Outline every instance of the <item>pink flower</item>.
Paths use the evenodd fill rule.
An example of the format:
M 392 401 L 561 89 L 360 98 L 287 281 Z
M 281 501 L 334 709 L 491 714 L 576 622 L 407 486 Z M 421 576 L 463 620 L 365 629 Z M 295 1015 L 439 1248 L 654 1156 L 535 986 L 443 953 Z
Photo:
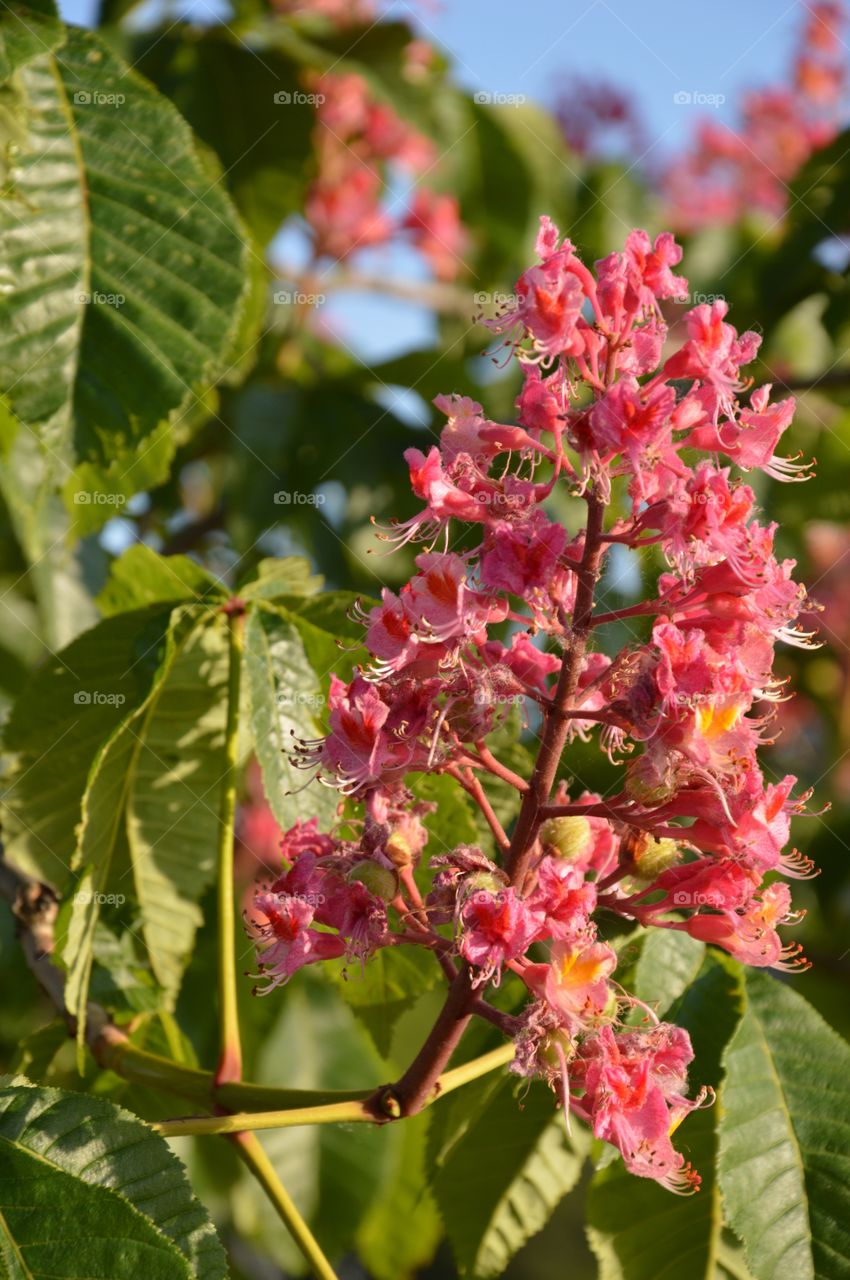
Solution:
M 334 771 L 346 791 L 356 791 L 385 777 L 404 772 L 408 757 L 398 742 L 393 740 L 386 728 L 390 710 L 374 687 L 358 675 L 348 686 L 333 675 L 329 697 L 330 732 L 325 741 L 320 759 Z
M 559 232 L 548 218 L 542 218 L 535 251 L 542 262 L 521 274 L 516 286 L 517 305 L 499 318 L 481 321 L 495 333 L 502 333 L 520 326 L 531 339 L 536 354 L 546 357 L 555 356 L 563 353 L 575 355 L 583 352 L 584 344 L 578 324 L 585 300 L 586 271 L 578 261 L 568 240 L 558 249 Z
M 739 338 L 736 329 L 723 321 L 729 309 L 725 299 L 709 303 L 700 304 L 687 314 L 686 320 L 689 337 L 681 349 L 668 359 L 664 367 L 665 378 L 696 378 L 714 392 L 716 402 L 714 420 L 721 409 L 730 417 L 735 417 L 734 396 L 742 385 L 739 375 L 740 368 L 754 360 L 761 342 L 760 336 L 753 332 L 746 332 Z
M 484 586 L 522 596 L 550 582 L 566 543 L 566 532 L 562 524 L 547 520 L 543 512 L 538 508 L 528 520 L 514 525 L 503 522 L 496 524 L 489 534 L 481 558 L 481 579 Z
M 590 917 L 596 905 L 596 890 L 593 884 L 585 882 L 584 873 L 576 863 L 548 856 L 542 858 L 538 867 L 535 887 L 526 900 L 528 907 L 545 918 L 538 934 L 539 938 L 551 938 L 574 947 L 592 936 Z
M 522 976 L 533 991 L 547 1000 L 560 1014 L 567 1024 L 576 1027 L 597 1020 L 605 1013 L 611 993 L 608 979 L 618 963 L 616 953 L 608 944 L 595 942 L 588 946 L 576 945 L 557 941 L 553 944 L 550 964 L 529 965 Z
M 694 1056 L 686 1031 L 663 1023 L 648 1032 L 624 1032 L 618 1036 L 607 1026 L 584 1044 L 576 1074 L 585 1087 L 580 1106 L 589 1114 L 595 1136 L 611 1143 L 620 1151 L 627 1169 L 638 1176 L 653 1178 L 668 1189 L 684 1194 L 698 1189 L 700 1179 L 672 1146 L 670 1134 L 690 1110 L 701 1104 L 702 1097 L 690 1102 L 685 1096 L 687 1065 Z
M 722 947 L 742 963 L 758 967 L 767 967 L 794 972 L 809 968 L 798 943 L 784 946 L 776 930 L 776 925 L 797 923 L 801 916 L 790 909 L 790 892 L 785 884 L 776 882 L 751 897 L 747 904 L 736 912 L 727 911 L 717 915 L 697 914 L 681 925 L 691 936 Z
M 464 269 L 463 254 L 466 250 L 468 237 L 460 219 L 459 206 L 455 196 L 433 193 L 426 188 L 417 188 L 412 205 L 404 223 L 405 227 L 412 231 L 415 243 L 430 264 L 438 280 L 453 281 Z
M 459 948 L 462 958 L 479 970 L 475 986 L 491 980 L 498 981 L 503 965 L 522 955 L 538 932 L 542 917 L 519 898 L 512 887 L 493 892 L 483 889 L 475 889 L 466 897 L 460 912 L 461 930 Z
M 262 917 L 262 921 L 253 921 L 261 977 L 267 979 L 267 986 L 255 988 L 255 994 L 264 995 L 285 982 L 299 969 L 308 964 L 341 956 L 345 951 L 345 945 L 341 938 L 331 934 L 320 932 L 310 927 L 315 909 L 302 899 L 278 892 L 263 892 L 255 896 L 255 908 Z

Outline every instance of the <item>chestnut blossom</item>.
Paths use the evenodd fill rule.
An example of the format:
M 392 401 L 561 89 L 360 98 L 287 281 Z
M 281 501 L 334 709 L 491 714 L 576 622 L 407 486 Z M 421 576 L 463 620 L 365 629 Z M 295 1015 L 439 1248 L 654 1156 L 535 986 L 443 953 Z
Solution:
M 806 964 L 778 930 L 799 920 L 784 880 L 812 874 L 809 858 L 789 846 L 791 818 L 805 808 L 792 776 L 768 782 L 758 752 L 770 740 L 773 704 L 787 696 L 772 672 L 776 645 L 811 643 L 796 619 L 811 608 L 789 562 L 775 557 L 775 525 L 760 523 L 755 491 L 738 472 L 758 469 L 783 482 L 805 478 L 807 469 L 775 452 L 795 409 L 790 398 L 771 403 L 769 386 L 752 388 L 746 370 L 759 348 L 755 333 L 738 333 L 723 302 L 687 310 L 682 342 L 670 352 L 665 318 L 688 294 L 673 236 L 635 231 L 592 272 L 546 217 L 536 243 L 537 263 L 521 275 L 511 307 L 488 324 L 522 365 L 517 424 L 491 422 L 482 406 L 461 394 L 438 397 L 439 442 L 405 454 L 420 512 L 380 536 L 416 548 L 409 581 L 359 610 L 369 657 L 348 682 L 332 678 L 325 737 L 298 745 L 295 760 L 341 794 L 340 824 L 328 833 L 301 822 L 283 836 L 284 875 L 257 895 L 255 928 L 261 969 L 272 987 L 324 955 L 365 961 L 379 947 L 421 945 L 464 985 L 465 1013 L 475 1012 L 506 974 L 523 983 L 529 1002 L 508 1024 L 517 1044 L 513 1070 L 546 1080 L 564 1107 L 618 1149 L 629 1171 L 684 1193 L 700 1183 L 671 1140 L 678 1125 L 707 1095 L 688 1096 L 691 1041 L 620 984 L 611 924 L 685 932 L 753 966 L 795 971 Z M 414 798 L 413 774 L 454 778 L 482 810 L 479 842 L 442 847 L 428 833 L 432 802 Z M 608 550 L 615 545 L 656 548 L 663 568 L 646 598 L 627 609 L 607 611 L 599 582 Z M 566 769 L 522 779 L 500 758 L 495 730 L 531 722 L 531 712 L 558 730 Z M 569 784 L 569 743 L 595 735 L 620 772 L 620 789 L 604 798 Z M 597 642 L 607 623 L 641 614 L 645 630 L 613 654 Z M 520 817 L 505 829 L 492 780 L 519 793 Z M 335 107 L 359 123 L 363 105 L 356 92 Z M 560 518 L 584 500 L 596 525 Z

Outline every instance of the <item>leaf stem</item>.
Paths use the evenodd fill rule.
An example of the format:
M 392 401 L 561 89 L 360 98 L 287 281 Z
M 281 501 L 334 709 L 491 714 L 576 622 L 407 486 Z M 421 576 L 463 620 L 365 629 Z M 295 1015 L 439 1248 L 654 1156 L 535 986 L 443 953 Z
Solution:
M 270 1159 L 255 1135 L 244 1132 L 234 1136 L 233 1142 L 240 1157 L 262 1187 L 311 1269 L 317 1280 L 338 1280 L 337 1275 L 276 1173 Z
M 242 1068 L 242 1056 L 237 1001 L 237 983 L 235 961 L 234 833 L 237 786 L 239 712 L 243 647 L 244 613 L 236 601 L 226 610 L 229 635 L 229 679 L 225 747 L 226 769 L 219 816 L 218 867 L 218 984 L 220 1031 L 220 1056 L 215 1078 L 217 1084 L 240 1080 Z
M 168 1138 L 204 1135 L 230 1135 L 241 1132 L 333 1123 L 382 1123 L 392 1118 L 390 1110 L 379 1116 L 365 1097 L 360 1100 L 341 1100 L 322 1105 L 295 1107 L 272 1111 L 206 1116 L 193 1116 L 163 1121 L 152 1127 Z M 440 1078 L 429 1103 L 509 1063 L 514 1057 L 514 1044 L 507 1043 L 445 1073 Z

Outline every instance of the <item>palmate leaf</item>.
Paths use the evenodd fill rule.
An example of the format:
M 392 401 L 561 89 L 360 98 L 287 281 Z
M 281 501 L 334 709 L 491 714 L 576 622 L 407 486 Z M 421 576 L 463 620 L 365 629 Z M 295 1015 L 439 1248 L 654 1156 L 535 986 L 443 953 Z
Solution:
M 198 902 L 213 876 L 221 790 L 226 772 L 224 727 L 227 713 L 227 641 L 224 617 L 201 606 L 182 606 L 174 612 L 163 659 L 146 701 L 118 727 L 96 756 L 83 799 L 75 864 L 81 870 L 63 940 L 62 959 L 67 969 L 66 998 L 70 1010 L 78 1016 L 78 1044 L 84 1045 L 87 1001 L 93 958 L 94 935 L 103 902 L 132 895 L 140 910 L 140 937 L 147 949 L 153 972 L 169 997 L 174 997 L 201 918 Z
M 3 1195 L 0 1216 L 0 1271 L 14 1280 L 39 1280 L 60 1275 L 71 1280 L 90 1280 L 94 1275 L 129 1280 L 143 1274 L 150 1280 L 222 1280 L 227 1274 L 226 1258 L 205 1210 L 193 1196 L 182 1167 L 165 1142 L 132 1115 L 101 1099 L 17 1083 L 0 1088 L 0 1186 Z
M 163 476 L 175 446 L 171 424 L 221 373 L 238 325 L 246 277 L 246 243 L 237 216 L 215 176 L 199 158 L 191 132 L 170 103 L 133 71 L 95 34 L 69 28 L 59 49 L 27 59 L 3 90 L 0 139 L 15 155 L 0 204 L 0 251 L 5 281 L 0 311 L 0 386 L 23 429 L 13 450 L 27 448 L 33 432 L 41 452 L 43 488 L 60 485 L 80 531 L 97 527 L 125 497 Z M 8 16 L 4 20 L 20 33 L 22 18 Z
M 717 1270 L 718 1251 L 723 1240 L 723 1214 L 714 1169 L 717 1147 L 717 1107 L 710 1107 L 691 1114 L 677 1132 L 676 1144 L 702 1175 L 700 1192 L 683 1200 L 652 1181 L 629 1174 L 619 1158 L 594 1174 L 588 1197 L 588 1230 L 590 1243 L 599 1260 L 601 1280 L 658 1280 L 681 1273 L 700 1280 L 720 1280 L 724 1273 Z M 690 1031 L 696 1055 L 688 1073 L 695 1086 L 720 1084 L 722 1052 L 738 1025 L 743 1006 L 742 979 L 733 963 L 712 958 L 704 964 L 702 973 L 671 1012 L 670 1019 Z
M 4 733 L 5 746 L 16 758 L 3 795 L 4 824 L 9 860 L 62 891 L 69 883 L 83 796 L 96 754 L 124 719 L 132 715 L 146 698 L 161 662 L 170 625 L 171 605 L 157 605 L 104 620 L 42 666 L 20 693 Z
M 543 1084 L 533 1084 L 520 1101 L 515 1078 L 502 1076 L 465 1089 L 456 1097 L 435 1107 L 429 1135 L 429 1181 L 461 1273 L 485 1280 L 500 1275 L 519 1248 L 545 1225 L 558 1203 L 579 1180 L 587 1149 L 586 1131 L 574 1124 L 572 1141 L 566 1136 L 563 1115 L 556 1111 L 552 1094 Z
M 759 972 L 746 975 L 747 1011 L 725 1054 L 726 1077 L 721 1096 L 719 1177 L 729 1222 L 743 1241 L 749 1267 L 758 1280 L 775 1280 L 792 1275 L 800 1280 L 842 1280 L 850 1275 L 850 1048 L 792 988 Z
M 320 732 L 320 717 L 325 704 L 319 676 L 309 661 L 295 616 L 280 608 L 259 600 L 248 616 L 245 628 L 245 678 L 249 698 L 251 730 L 263 776 L 266 795 L 276 820 L 285 830 L 298 819 L 318 818 L 321 830 L 333 822 L 339 798 L 335 791 L 307 781 L 310 776 L 294 768 L 289 757 L 297 737 L 316 738 Z

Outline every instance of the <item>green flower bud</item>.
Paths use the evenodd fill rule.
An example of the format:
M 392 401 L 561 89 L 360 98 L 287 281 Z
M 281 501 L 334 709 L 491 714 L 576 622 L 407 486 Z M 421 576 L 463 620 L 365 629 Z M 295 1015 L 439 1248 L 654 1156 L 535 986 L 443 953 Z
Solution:
M 391 869 L 371 861 L 364 861 L 355 866 L 348 874 L 346 878 L 349 883 L 360 882 L 375 896 L 389 903 L 397 894 L 399 886 L 397 874 Z
M 668 838 L 656 839 L 647 835 L 645 842 L 637 852 L 635 858 L 635 868 L 637 876 L 646 881 L 653 881 L 661 874 L 679 861 L 681 856 L 679 847 L 675 840 Z
M 551 818 L 544 822 L 540 828 L 539 837 L 546 852 L 555 856 L 567 859 L 578 859 L 589 849 L 592 837 L 591 825 L 586 817 L 576 815 Z

